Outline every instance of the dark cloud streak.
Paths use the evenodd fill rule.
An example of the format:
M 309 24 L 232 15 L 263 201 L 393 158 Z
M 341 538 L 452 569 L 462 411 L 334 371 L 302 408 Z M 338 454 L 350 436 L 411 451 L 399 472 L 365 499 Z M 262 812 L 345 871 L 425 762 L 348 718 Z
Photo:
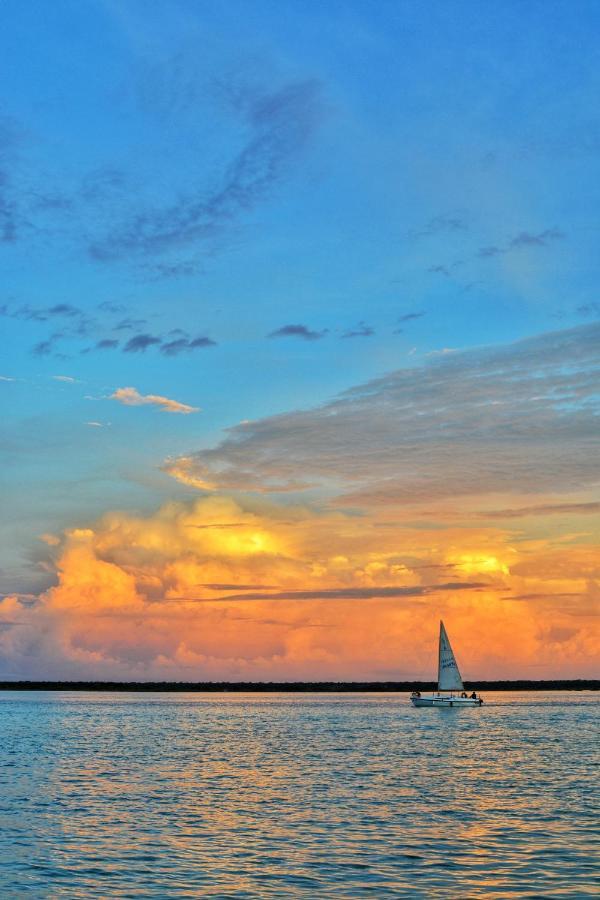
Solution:
M 136 215 L 124 226 L 114 228 L 112 232 L 89 246 L 89 254 L 98 261 L 117 260 L 132 254 L 153 255 L 194 242 L 205 241 L 230 224 L 242 213 L 250 211 L 278 185 L 288 173 L 290 165 L 308 145 L 323 117 L 320 84 L 313 80 L 291 83 L 276 92 L 255 97 L 246 109 L 246 125 L 251 132 L 244 146 L 227 167 L 221 188 L 201 198 L 195 193 L 182 198 L 168 208 L 147 210 Z

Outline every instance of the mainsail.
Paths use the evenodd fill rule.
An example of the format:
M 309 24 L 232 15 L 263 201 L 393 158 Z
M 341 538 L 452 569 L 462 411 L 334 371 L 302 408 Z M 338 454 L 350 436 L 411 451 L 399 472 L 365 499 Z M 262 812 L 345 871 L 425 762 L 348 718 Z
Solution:
M 459 669 L 446 632 L 443 622 L 441 620 L 440 625 L 439 648 L 438 685 L 438 691 L 463 691 L 464 688 Z

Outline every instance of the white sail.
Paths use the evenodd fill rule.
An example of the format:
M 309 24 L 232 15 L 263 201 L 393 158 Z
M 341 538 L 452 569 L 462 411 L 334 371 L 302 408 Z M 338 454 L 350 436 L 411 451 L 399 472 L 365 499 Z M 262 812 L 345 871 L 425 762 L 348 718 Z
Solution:
M 451 647 L 443 622 L 440 622 L 439 651 L 438 682 L 438 691 L 463 691 L 464 687 L 458 666 Z

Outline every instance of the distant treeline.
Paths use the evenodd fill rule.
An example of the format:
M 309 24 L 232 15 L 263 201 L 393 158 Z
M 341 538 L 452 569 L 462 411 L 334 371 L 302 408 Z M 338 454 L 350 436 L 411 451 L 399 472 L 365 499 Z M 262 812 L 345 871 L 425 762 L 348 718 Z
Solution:
M 99 681 L 16 681 L 0 681 L 0 690 L 95 691 L 136 692 L 315 692 L 323 693 L 352 692 L 409 692 L 414 690 L 427 691 L 435 690 L 437 686 L 434 682 L 409 681 L 397 682 L 388 681 L 384 682 L 121 682 Z M 528 690 L 537 691 L 560 690 L 600 690 L 600 680 L 577 679 L 573 680 L 526 680 L 465 682 L 465 690 L 516 691 Z

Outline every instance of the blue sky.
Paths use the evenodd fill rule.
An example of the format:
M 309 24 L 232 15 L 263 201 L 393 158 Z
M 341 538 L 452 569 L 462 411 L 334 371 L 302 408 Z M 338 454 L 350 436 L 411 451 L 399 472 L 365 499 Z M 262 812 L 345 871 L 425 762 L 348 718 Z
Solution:
M 43 588 L 49 573 L 39 565 L 38 535 L 90 520 L 109 509 L 151 510 L 166 499 L 192 497 L 193 487 L 168 476 L 164 462 L 221 445 L 225 428 L 327 403 L 340 392 L 397 369 L 428 367 L 441 352 L 505 344 L 576 327 L 582 336 L 598 316 L 600 161 L 598 4 L 582 2 L 379 2 L 225 2 L 63 2 L 2 4 L 0 127 L 0 234 L 4 488 L 3 591 Z M 185 415 L 150 400 L 129 406 L 110 396 L 124 387 L 200 409 Z

